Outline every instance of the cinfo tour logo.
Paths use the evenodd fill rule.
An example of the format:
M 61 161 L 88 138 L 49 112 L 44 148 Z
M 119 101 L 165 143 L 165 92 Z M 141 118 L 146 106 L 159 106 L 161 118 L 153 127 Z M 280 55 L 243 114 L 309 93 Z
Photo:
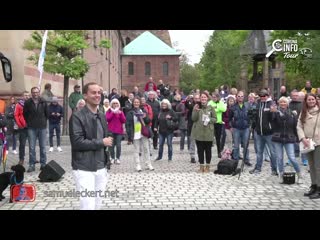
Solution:
M 312 50 L 309 48 L 302 48 L 299 50 L 298 44 L 297 40 L 291 39 L 286 39 L 280 40 L 282 39 L 277 39 L 273 41 L 272 46 L 272 50 L 267 53 L 266 56 L 268 58 L 275 52 L 282 52 L 284 56 L 284 58 L 289 59 L 294 59 L 298 57 L 300 55 L 306 58 L 312 58 Z

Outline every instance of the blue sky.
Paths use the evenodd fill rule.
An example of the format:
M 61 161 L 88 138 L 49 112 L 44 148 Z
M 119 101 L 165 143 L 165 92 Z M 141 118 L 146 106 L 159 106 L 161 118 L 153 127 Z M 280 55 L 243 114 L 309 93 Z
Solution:
M 199 62 L 203 52 L 205 43 L 208 41 L 214 30 L 169 30 L 170 35 L 172 43 L 174 47 L 175 48 L 180 50 L 187 54 L 191 64 L 194 64 Z

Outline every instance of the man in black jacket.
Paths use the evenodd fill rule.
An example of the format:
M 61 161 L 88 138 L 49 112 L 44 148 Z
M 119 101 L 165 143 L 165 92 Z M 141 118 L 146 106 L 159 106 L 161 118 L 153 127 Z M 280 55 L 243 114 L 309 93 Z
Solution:
M 48 109 L 47 104 L 45 100 L 39 96 L 40 92 L 39 87 L 32 87 L 31 90 L 32 98 L 27 99 L 24 105 L 23 112 L 24 117 L 27 123 L 28 129 L 29 154 L 29 167 L 27 172 L 31 172 L 35 171 L 36 155 L 35 149 L 36 145 L 36 139 L 39 138 L 40 154 L 40 163 L 41 165 L 40 170 L 42 170 L 46 164 L 47 159 L 46 156 L 46 134 L 48 115 Z
M 257 149 L 256 158 L 256 164 L 254 169 L 250 170 L 250 173 L 260 173 L 261 171 L 263 160 L 263 154 L 266 143 L 270 151 L 270 160 L 272 175 L 278 175 L 277 170 L 277 162 L 273 144 L 271 138 L 272 140 L 272 135 L 273 131 L 272 126 L 272 114 L 271 109 L 276 107 L 274 102 L 269 98 L 269 94 L 267 90 L 263 89 L 259 92 L 260 99 L 257 105 L 257 111 L 255 124 L 254 128 L 256 132 L 256 136 L 255 138 Z
M 102 201 L 102 196 L 104 196 L 107 182 L 107 170 L 105 169 L 107 162 L 106 152 L 108 147 L 112 146 L 112 138 L 108 136 L 108 132 L 106 120 L 104 114 L 100 111 L 98 109 L 101 97 L 100 86 L 93 82 L 84 85 L 83 94 L 87 105 L 82 109 L 72 114 L 69 124 L 72 155 L 72 167 L 77 189 L 80 193 L 80 210 L 94 210 L 100 208 Z

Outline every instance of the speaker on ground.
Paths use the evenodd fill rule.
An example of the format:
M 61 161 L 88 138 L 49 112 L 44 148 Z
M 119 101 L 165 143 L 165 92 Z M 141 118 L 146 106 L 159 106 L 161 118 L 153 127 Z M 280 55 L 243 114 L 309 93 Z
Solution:
M 53 160 L 51 160 L 43 169 L 40 173 L 38 177 L 39 177 L 41 182 L 53 182 L 57 181 L 62 177 L 65 172 L 65 171 L 58 163 Z

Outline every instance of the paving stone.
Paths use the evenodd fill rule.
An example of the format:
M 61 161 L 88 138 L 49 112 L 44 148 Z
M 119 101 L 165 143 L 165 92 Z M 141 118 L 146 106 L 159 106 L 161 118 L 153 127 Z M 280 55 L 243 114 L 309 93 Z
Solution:
M 212 173 L 216 168 L 218 161 L 215 147 L 213 151 L 211 174 L 201 174 L 197 173 L 199 165 L 189 163 L 190 157 L 187 151 L 180 153 L 178 144 L 173 143 L 173 163 L 168 163 L 166 159 L 167 153 L 167 146 L 164 147 L 164 160 L 152 163 L 156 171 L 151 172 L 144 169 L 140 174 L 136 172 L 132 154 L 133 146 L 129 146 L 122 142 L 122 160 L 120 165 L 112 165 L 106 190 L 113 191 L 118 190 L 120 196 L 112 198 L 108 196 L 103 199 L 103 210 L 122 209 L 130 210 L 137 209 L 153 210 L 194 209 L 204 210 L 239 209 L 265 209 L 280 210 L 284 209 L 297 210 L 305 209 L 309 210 L 320 210 L 319 201 L 306 198 L 302 195 L 310 186 L 310 178 L 307 168 L 301 167 L 304 176 L 303 184 L 285 185 L 279 183 L 279 178 L 271 176 L 270 166 L 264 162 L 261 174 L 255 175 L 249 174 L 250 168 L 245 167 L 240 179 L 230 176 L 216 175 Z M 10 210 L 20 209 L 24 210 L 39 209 L 55 210 L 74 209 L 79 209 L 79 198 L 58 196 L 51 197 L 44 195 L 50 191 L 56 191 L 67 192 L 76 188 L 71 169 L 71 147 L 64 145 L 62 153 L 55 152 L 47 154 L 47 160 L 55 159 L 66 172 L 59 182 L 45 183 L 38 182 L 39 168 L 37 164 L 35 172 L 25 174 L 25 183 L 34 184 L 36 188 L 36 201 L 21 205 L 11 204 L 6 199 L 0 202 L 0 210 Z M 12 165 L 18 162 L 18 155 L 8 154 L 7 169 Z M 249 144 L 253 164 L 254 162 L 253 144 Z M 6 197 L 10 196 L 8 188 L 4 193 Z M 63 136 L 64 142 L 68 143 L 68 137 Z M 153 152 L 153 159 L 156 154 L 158 152 Z M 26 157 L 29 151 L 26 147 Z M 37 155 L 40 149 L 37 147 Z M 177 137 L 174 142 L 178 141 Z

